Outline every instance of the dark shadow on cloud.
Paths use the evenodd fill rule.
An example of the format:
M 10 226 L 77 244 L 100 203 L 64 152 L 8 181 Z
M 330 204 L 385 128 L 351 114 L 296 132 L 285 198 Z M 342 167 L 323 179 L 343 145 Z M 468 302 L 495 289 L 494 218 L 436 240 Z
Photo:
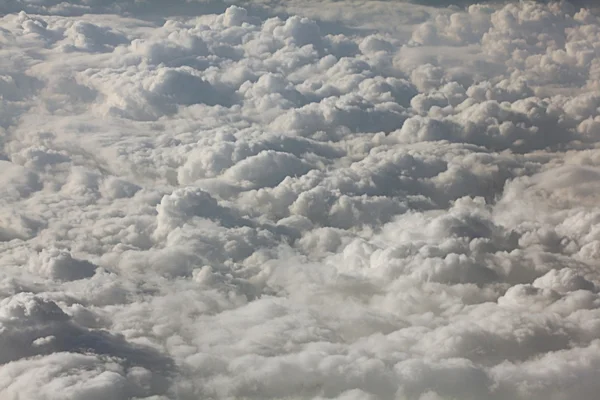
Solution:
M 8 314 L 9 318 L 5 318 L 2 322 L 4 328 L 0 336 L 0 345 L 3 349 L 0 355 L 0 364 L 38 355 L 46 355 L 58 352 L 68 352 L 109 356 L 121 359 L 125 367 L 141 366 L 155 373 L 156 379 L 164 379 L 162 392 L 167 389 L 167 377 L 174 373 L 175 365 L 170 358 L 149 347 L 138 345 L 127 341 L 123 336 L 110 333 L 106 331 L 89 329 L 76 323 L 54 302 L 42 299 L 32 294 L 22 293 L 15 296 L 3 307 Z
M 189 0 L 172 0 L 167 2 L 163 0 L 148 0 L 144 1 L 132 0 L 72 0 L 68 1 L 58 0 L 41 0 L 33 2 L 26 0 L 4 0 L 0 6 L 0 15 L 23 11 L 34 14 L 48 14 L 70 16 L 78 16 L 86 14 L 107 13 L 112 13 L 134 17 L 141 19 L 162 20 L 166 16 L 187 16 L 223 13 L 232 3 L 248 9 L 250 15 L 263 16 L 273 16 L 273 7 L 284 5 L 287 1 L 283 0 L 270 4 L 259 1 Z M 519 1 L 485 0 L 478 1 L 468 0 L 391 0 L 389 1 L 419 4 L 434 7 L 464 7 L 474 4 L 503 4 Z M 599 8 L 596 0 L 571 0 L 570 3 L 576 7 Z M 334 25 L 325 27 L 331 33 L 346 33 L 341 27 Z M 536 0 L 540 3 L 547 3 L 553 2 L 557 0 Z
M 192 75 L 188 73 L 174 70 L 165 73 L 162 80 L 155 90 L 155 94 L 161 96 L 161 100 L 171 103 L 181 105 L 205 104 L 210 106 L 219 105 L 227 107 L 233 105 L 232 93 L 223 93 L 218 90 L 208 82 L 200 77 Z
M 478 1 L 468 0 L 412 0 L 408 1 L 414 4 L 418 4 L 435 7 L 449 7 L 453 6 L 460 7 L 466 7 L 475 4 L 482 4 L 499 5 L 511 3 L 519 3 L 519 0 L 482 0 Z M 597 0 L 569 0 L 564 3 L 569 3 L 575 7 L 598 9 L 600 6 Z M 533 0 L 533 2 L 545 4 L 561 2 L 561 0 Z M 530 1 L 532 0 L 525 0 Z
M 143 1 L 133 0 L 71 0 L 67 1 L 59 0 L 41 0 L 34 2 L 27 0 L 9 0 L 0 2 L 0 15 L 24 11 L 32 14 L 72 16 L 80 16 L 86 14 L 93 14 L 112 13 L 124 16 L 128 16 L 140 19 L 159 21 L 164 20 L 165 16 L 175 16 L 190 17 L 209 14 L 220 14 L 233 4 L 247 5 L 245 1 L 201 0 L 147 0 Z

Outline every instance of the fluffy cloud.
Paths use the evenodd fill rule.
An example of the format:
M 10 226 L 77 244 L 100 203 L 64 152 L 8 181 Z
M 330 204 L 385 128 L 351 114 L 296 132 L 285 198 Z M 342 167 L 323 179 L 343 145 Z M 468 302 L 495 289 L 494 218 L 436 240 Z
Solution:
M 600 272 L 599 148 L 600 14 L 591 3 L 525 2 L 449 5 L 444 2 L 381 2 L 173 1 L 166 10 L 162 1 L 12 1 L 0 5 L 0 334 L 0 399 L 229 399 L 246 398 L 439 400 L 448 398 L 509 400 L 592 399 L 600 389 Z

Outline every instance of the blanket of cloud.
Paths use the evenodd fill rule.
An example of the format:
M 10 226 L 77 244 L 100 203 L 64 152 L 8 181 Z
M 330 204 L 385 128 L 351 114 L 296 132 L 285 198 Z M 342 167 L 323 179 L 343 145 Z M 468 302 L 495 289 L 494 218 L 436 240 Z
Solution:
M 384 399 L 415 400 L 593 400 L 600 388 L 600 19 L 594 11 L 567 3 L 512 3 L 439 8 L 399 2 L 262 2 L 243 6 L 207 2 L 160 7 L 160 1 L 13 1 L 3 2 L 0 23 L 0 396 L 1 400 Z

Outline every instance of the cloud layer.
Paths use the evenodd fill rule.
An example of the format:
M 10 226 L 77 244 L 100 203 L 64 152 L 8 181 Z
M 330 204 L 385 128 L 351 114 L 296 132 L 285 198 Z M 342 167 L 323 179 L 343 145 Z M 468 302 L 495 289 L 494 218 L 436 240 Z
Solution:
M 286 399 L 525 400 L 593 399 L 600 390 L 600 228 L 600 147 L 600 17 L 592 8 L 578 8 L 569 3 L 510 3 L 441 8 L 397 2 L 266 2 L 226 4 L 220 2 L 176 3 L 168 10 L 157 1 L 14 1 L 0 5 L 0 10 L 0 112 L 0 398 L 8 400 L 61 399 Z

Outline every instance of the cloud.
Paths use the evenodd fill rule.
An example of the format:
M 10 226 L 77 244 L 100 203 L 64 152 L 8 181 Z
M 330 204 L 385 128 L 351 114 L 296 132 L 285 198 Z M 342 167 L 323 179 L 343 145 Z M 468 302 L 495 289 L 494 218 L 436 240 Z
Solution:
M 587 2 L 429 2 L 213 1 L 175 2 L 114 0 L 12 2 L 0 4 L 0 310 L 0 398 L 181 400 L 254 398 L 439 400 L 447 398 L 509 400 L 592 399 L 598 391 L 600 296 L 600 239 L 597 183 L 600 179 L 598 69 L 600 20 L 597 9 Z

